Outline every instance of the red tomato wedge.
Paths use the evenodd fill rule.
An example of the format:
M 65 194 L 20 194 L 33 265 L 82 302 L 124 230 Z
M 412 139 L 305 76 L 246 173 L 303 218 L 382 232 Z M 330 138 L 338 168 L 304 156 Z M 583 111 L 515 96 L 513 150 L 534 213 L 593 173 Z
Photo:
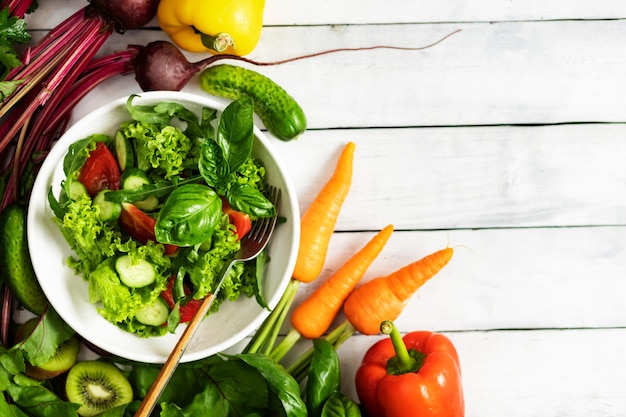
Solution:
M 191 299 L 185 304 L 180 306 L 180 322 L 183 323 L 189 322 L 193 317 L 195 313 L 201 305 L 202 300 Z M 171 311 L 175 306 L 175 302 L 173 297 L 172 288 L 174 283 L 175 277 L 171 277 L 168 283 L 168 288 L 161 293 L 161 297 L 166 301 L 170 308 Z M 188 287 L 184 286 L 184 291 L 187 296 L 190 292 Z
M 93 197 L 99 192 L 105 189 L 118 190 L 120 187 L 120 169 L 116 159 L 104 142 L 98 142 L 95 149 L 89 155 L 79 173 L 78 179 L 85 187 L 89 195 Z
M 136 240 L 144 244 L 148 241 L 156 242 L 155 230 L 156 219 L 144 212 L 136 206 L 131 203 L 122 203 L 122 208 L 120 216 L 118 220 L 121 230 Z M 165 254 L 170 255 L 176 252 L 177 247 L 174 245 L 165 244 Z
M 229 216 L 229 222 L 235 226 L 237 235 L 239 240 L 245 236 L 251 229 L 251 220 L 249 215 L 243 212 L 237 211 L 231 208 L 231 207 L 225 199 L 222 199 L 222 212 Z

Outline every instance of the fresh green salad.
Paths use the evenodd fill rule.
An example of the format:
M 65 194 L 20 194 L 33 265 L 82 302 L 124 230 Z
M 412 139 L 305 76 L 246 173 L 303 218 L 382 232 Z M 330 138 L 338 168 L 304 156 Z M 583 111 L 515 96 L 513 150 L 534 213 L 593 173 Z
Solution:
M 59 228 L 74 253 L 67 263 L 88 282 L 89 298 L 104 318 L 125 330 L 143 337 L 162 335 L 190 319 L 203 298 L 214 291 L 222 267 L 240 247 L 240 240 L 250 229 L 255 218 L 274 216 L 276 209 L 264 194 L 266 177 L 263 162 L 252 156 L 254 136 L 252 100 L 248 99 L 237 100 L 228 105 L 219 118 L 216 110 L 204 107 L 199 117 L 181 104 L 164 101 L 152 106 L 132 104 L 135 96 L 130 96 L 126 104 L 130 119 L 121 124 L 113 137 L 98 133 L 91 134 L 70 146 L 63 162 L 64 179 L 58 200 L 50 190 L 48 198 Z M 224 300 L 237 300 L 240 296 L 255 297 L 262 306 L 266 307 L 261 291 L 261 282 L 267 255 L 263 254 L 254 260 L 236 264 L 231 270 L 210 311 L 215 312 Z

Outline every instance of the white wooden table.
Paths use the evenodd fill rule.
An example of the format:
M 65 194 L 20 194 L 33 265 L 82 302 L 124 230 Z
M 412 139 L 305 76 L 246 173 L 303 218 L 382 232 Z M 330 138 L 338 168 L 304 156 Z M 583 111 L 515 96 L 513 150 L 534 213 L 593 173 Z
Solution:
M 334 48 L 378 45 L 423 46 L 457 29 L 463 30 L 439 45 L 420 52 L 380 50 L 336 54 L 258 70 L 278 82 L 300 102 L 309 120 L 309 130 L 296 142 L 273 141 L 287 163 L 302 208 L 306 208 L 327 177 L 341 147 L 349 139 L 356 143 L 354 183 L 340 216 L 324 274 L 329 275 L 376 231 L 391 222 L 397 229 L 379 258 L 371 267 L 365 279 L 385 274 L 448 244 L 457 247 L 453 261 L 414 296 L 397 322 L 403 332 L 422 329 L 442 331 L 455 341 L 461 357 L 468 417 L 620 416 L 626 414 L 626 281 L 626 26 L 626 3 L 619 0 L 588 1 L 574 0 L 447 0 L 414 2 L 398 0 L 299 1 L 267 0 L 263 37 L 250 58 L 268 61 Z M 43 0 L 28 22 L 36 37 L 85 4 L 83 0 Z M 356 399 L 353 384 L 355 368 L 376 337 L 354 336 L 340 348 L 344 392 Z M 77 106 L 74 119 L 109 100 L 138 90 L 132 75 L 106 82 Z M 140 30 L 112 36 L 101 53 L 166 37 L 157 30 Z M 301 286 L 301 298 L 316 286 Z

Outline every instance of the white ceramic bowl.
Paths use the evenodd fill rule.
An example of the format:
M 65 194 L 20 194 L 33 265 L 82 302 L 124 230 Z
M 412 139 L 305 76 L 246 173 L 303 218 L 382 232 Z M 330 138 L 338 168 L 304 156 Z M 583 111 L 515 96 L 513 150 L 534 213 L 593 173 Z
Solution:
M 87 282 L 66 265 L 66 259 L 73 254 L 52 218 L 53 214 L 48 204 L 47 195 L 51 186 L 55 196 L 59 195 L 61 182 L 64 178 L 62 162 L 69 145 L 93 133 L 113 134 L 121 122 L 129 118 L 125 108 L 127 97 L 122 97 L 95 110 L 70 127 L 47 156 L 35 181 L 29 207 L 27 224 L 29 248 L 35 271 L 41 286 L 51 305 L 66 322 L 88 342 L 109 353 L 126 359 L 148 363 L 164 363 L 186 325 L 181 324 L 175 333 L 159 337 L 141 338 L 122 330 L 99 315 L 94 304 L 89 303 Z M 270 307 L 275 307 L 289 282 L 294 267 L 299 241 L 299 210 L 294 188 L 283 164 L 267 137 L 256 127 L 253 152 L 265 162 L 268 182 L 282 189 L 282 199 L 279 204 L 279 214 L 287 219 L 286 223 L 278 225 L 268 246 L 270 261 L 267 266 L 263 292 Z M 242 296 L 240 300 L 233 302 L 224 302 L 218 312 L 205 318 L 182 358 L 183 362 L 194 361 L 227 349 L 240 342 L 260 325 L 269 312 L 259 306 L 255 299 Z M 162 101 L 179 102 L 198 114 L 202 107 L 210 107 L 222 111 L 224 106 L 211 98 L 187 93 L 175 92 L 145 92 L 133 100 L 133 104 L 152 104 Z

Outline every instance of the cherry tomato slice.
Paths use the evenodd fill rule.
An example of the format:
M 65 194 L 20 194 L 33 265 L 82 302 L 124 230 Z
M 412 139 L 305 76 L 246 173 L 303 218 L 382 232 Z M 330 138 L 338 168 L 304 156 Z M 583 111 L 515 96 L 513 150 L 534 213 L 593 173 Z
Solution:
M 131 203 L 122 203 L 122 208 L 120 216 L 118 220 L 120 227 L 124 233 L 128 234 L 136 240 L 144 244 L 148 241 L 156 242 L 155 230 L 156 219 L 141 210 L 136 206 Z M 165 244 L 165 254 L 170 255 L 176 252 L 177 248 L 175 245 Z
M 191 299 L 186 303 L 179 308 L 180 312 L 180 322 L 183 323 L 189 322 L 193 317 L 195 313 L 201 305 L 202 300 Z M 168 288 L 160 294 L 163 298 L 172 310 L 175 306 L 175 302 L 173 297 L 172 288 L 174 283 L 175 277 L 171 277 L 168 283 Z M 189 287 L 184 286 L 184 291 L 187 296 L 190 292 Z
M 104 142 L 98 142 L 95 149 L 89 155 L 79 173 L 78 180 L 86 187 L 88 194 L 92 197 L 104 189 L 118 190 L 120 187 L 120 170 L 116 159 Z
M 251 229 L 251 220 L 249 215 L 243 212 L 234 210 L 231 207 L 225 199 L 222 199 L 222 212 L 229 216 L 229 222 L 235 226 L 236 232 L 239 240 L 245 236 Z

